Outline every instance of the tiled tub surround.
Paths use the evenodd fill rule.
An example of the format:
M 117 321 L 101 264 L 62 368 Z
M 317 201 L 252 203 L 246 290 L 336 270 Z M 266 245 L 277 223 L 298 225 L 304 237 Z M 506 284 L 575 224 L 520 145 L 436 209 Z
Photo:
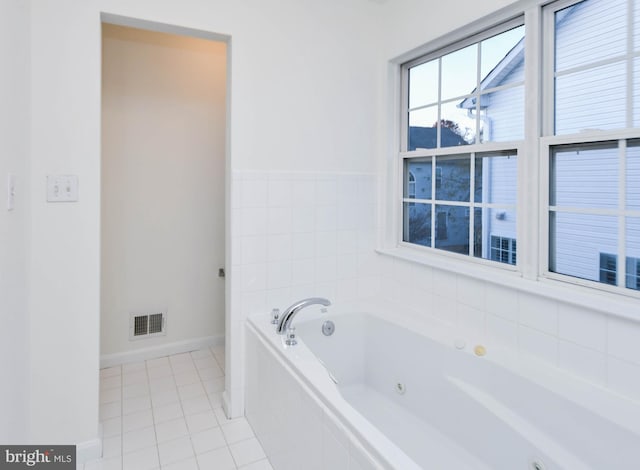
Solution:
M 284 172 L 263 172 L 233 171 L 231 186 L 231 276 L 226 277 L 231 286 L 229 300 L 231 311 L 226 338 L 229 345 L 229 374 L 226 392 L 234 397 L 230 411 L 231 416 L 241 416 L 243 412 L 244 376 L 244 322 L 248 315 L 268 311 L 275 307 L 283 309 L 298 299 L 314 296 L 327 297 L 334 303 L 373 297 L 379 293 L 380 285 L 379 258 L 375 251 L 377 229 L 376 176 L 368 173 Z
M 241 311 L 245 315 L 262 311 L 267 307 L 276 306 L 284 307 L 294 299 L 320 294 L 336 301 L 347 301 L 375 295 L 379 282 L 378 265 L 375 252 L 375 236 L 377 232 L 376 177 L 371 174 L 248 172 L 235 172 L 233 176 L 232 211 L 233 264 L 236 275 L 234 290 L 242 294 Z
M 608 303 L 609 296 L 596 292 L 589 295 L 591 308 L 571 303 L 571 299 L 577 296 L 571 286 L 560 287 L 540 282 L 526 281 L 515 276 L 492 279 L 484 279 L 386 256 L 380 256 L 381 285 L 380 298 L 398 306 L 388 317 L 416 331 L 429 333 L 425 326 L 435 319 L 453 327 L 473 341 L 485 344 L 489 347 L 506 347 L 514 354 L 535 359 L 551 367 L 561 369 L 574 376 L 640 402 L 640 321 L 628 320 L 615 315 L 617 306 L 613 300 Z M 547 290 L 556 295 L 544 295 Z
M 526 470 L 532 468 L 533 462 L 541 462 L 547 470 L 573 469 L 632 468 L 636 465 L 635 453 L 640 440 L 640 405 L 607 390 L 563 373 L 539 362 L 513 356 L 508 348 L 495 347 L 482 357 L 475 356 L 473 347 L 457 331 L 438 322 L 431 322 L 429 339 L 370 315 L 347 313 L 333 306 L 328 315 L 307 314 L 296 321 L 300 343 L 293 347 L 284 347 L 265 315 L 252 317 L 248 324 L 247 416 L 276 469 L 294 469 L 306 455 L 305 468 L 319 469 L 384 468 L 433 468 Z M 330 338 L 321 334 L 321 323 L 328 319 L 335 321 L 335 332 Z
M 103 434 L 103 458 L 78 466 L 80 470 L 272 470 L 246 418 L 228 420 L 221 409 L 221 393 L 224 387 L 224 347 L 215 347 L 150 360 L 102 369 L 100 373 L 100 409 Z

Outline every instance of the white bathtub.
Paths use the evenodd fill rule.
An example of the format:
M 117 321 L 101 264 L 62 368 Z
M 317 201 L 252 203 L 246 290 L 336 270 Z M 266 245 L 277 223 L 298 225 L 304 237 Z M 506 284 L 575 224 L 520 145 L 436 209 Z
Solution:
M 459 350 L 453 346 L 453 337 L 444 330 L 433 331 L 437 339 L 423 336 L 366 313 L 311 315 L 302 310 L 294 321 L 298 333 L 299 345 L 285 347 L 265 316 L 251 318 L 248 329 L 247 415 L 276 469 L 343 469 L 377 468 L 455 470 L 607 469 L 620 470 L 640 468 L 640 404 L 563 374 L 559 370 L 501 356 L 493 358 L 491 347 L 483 358 L 473 355 L 473 344 Z M 326 319 L 335 322 L 335 333 L 330 336 L 322 335 L 321 326 Z M 332 461 L 336 448 L 331 436 L 347 451 L 339 462 Z M 309 436 L 304 435 L 313 425 L 314 413 L 321 423 Z M 317 407 L 310 417 L 305 407 Z M 310 456 L 311 464 L 299 460 Z

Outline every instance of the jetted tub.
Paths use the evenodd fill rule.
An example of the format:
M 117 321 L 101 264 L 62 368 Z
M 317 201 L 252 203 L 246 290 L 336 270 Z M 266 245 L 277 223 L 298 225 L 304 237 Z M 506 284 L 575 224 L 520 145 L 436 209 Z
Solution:
M 266 316 L 252 317 L 248 324 L 247 414 L 275 469 L 356 469 L 377 468 L 453 470 L 623 470 L 640 469 L 640 404 L 567 375 L 556 369 L 503 356 L 493 359 L 490 346 L 484 357 L 475 356 L 472 344 L 458 350 L 454 345 L 455 337 L 445 330 L 434 327 L 434 338 L 424 336 L 367 313 L 319 314 L 301 311 L 293 322 L 297 329 L 298 346 L 285 346 Z M 336 448 L 331 438 L 337 439 L 348 456 L 337 462 L 331 460 Z M 321 326 L 331 320 L 335 327 L 333 334 L 325 337 Z M 319 428 L 313 423 L 314 416 L 320 420 Z

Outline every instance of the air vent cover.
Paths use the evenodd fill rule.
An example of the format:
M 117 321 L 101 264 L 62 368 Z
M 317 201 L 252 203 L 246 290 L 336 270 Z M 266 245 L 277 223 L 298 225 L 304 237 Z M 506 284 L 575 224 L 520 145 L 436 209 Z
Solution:
M 134 340 L 164 335 L 166 334 L 166 311 L 155 312 L 149 313 L 130 313 L 130 330 L 129 339 Z

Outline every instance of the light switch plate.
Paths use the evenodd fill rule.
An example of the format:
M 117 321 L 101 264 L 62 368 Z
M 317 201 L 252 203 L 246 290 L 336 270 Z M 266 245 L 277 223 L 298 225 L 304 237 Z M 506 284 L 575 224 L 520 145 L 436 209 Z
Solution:
M 78 175 L 49 175 L 47 178 L 47 202 L 74 202 L 78 201 Z

